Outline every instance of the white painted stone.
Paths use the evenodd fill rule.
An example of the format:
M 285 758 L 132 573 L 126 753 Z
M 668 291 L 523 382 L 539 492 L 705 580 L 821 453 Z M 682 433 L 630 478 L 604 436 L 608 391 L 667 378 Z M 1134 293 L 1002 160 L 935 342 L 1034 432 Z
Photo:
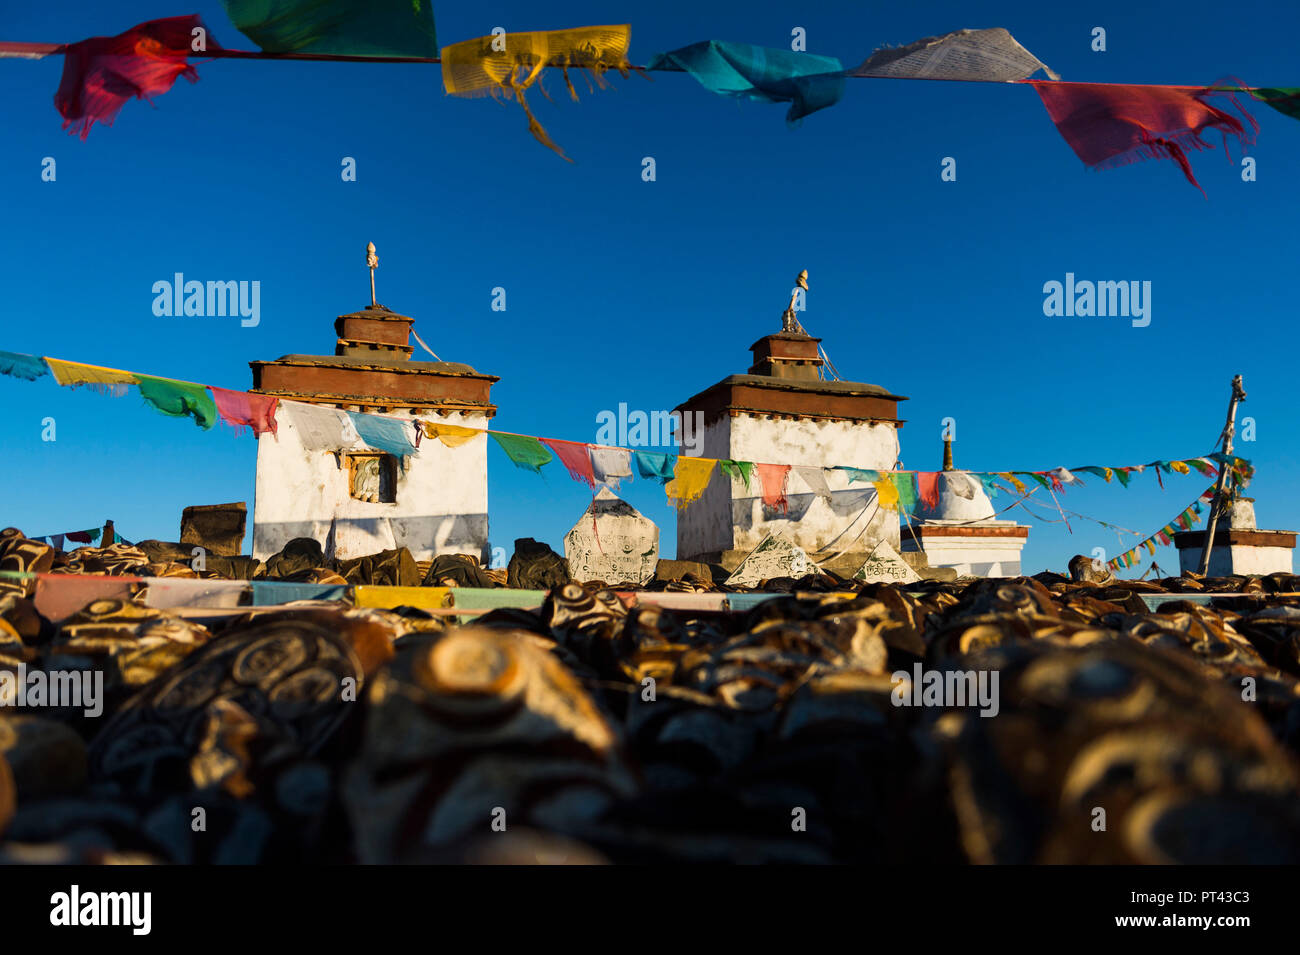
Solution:
M 853 579 L 864 581 L 870 583 L 880 582 L 887 583 L 910 583 L 920 581 L 920 577 L 901 557 L 897 551 L 885 541 L 880 541 L 858 571 L 853 575 Z
M 849 485 L 846 472 L 826 472 L 832 499 L 820 498 L 793 472 L 787 486 L 788 513 L 765 508 L 756 471 L 749 487 L 716 472 L 701 498 L 680 513 L 677 522 L 677 554 L 681 560 L 729 550 L 753 550 L 771 535 L 780 535 L 807 552 L 823 550 L 857 518 L 849 537 L 868 525 L 857 542 L 866 550 L 882 539 L 897 547 L 899 540 L 897 515 L 873 507 L 874 488 L 865 484 Z M 894 467 L 900 446 L 894 424 L 804 419 L 768 419 L 752 414 L 725 415 L 704 424 L 701 457 L 825 467 L 846 466 L 886 471 Z
M 726 583 L 735 586 L 758 586 L 762 580 L 780 577 L 801 577 L 811 573 L 820 573 L 821 569 L 804 550 L 785 537 L 772 534 L 759 543 L 728 578 Z
M 347 465 L 342 453 L 306 451 L 288 415 L 281 415 L 277 435 L 259 435 L 254 510 L 254 556 L 264 559 L 279 551 L 291 538 L 306 537 L 319 541 L 329 557 L 354 558 L 397 547 L 407 547 L 418 561 L 444 554 L 468 554 L 488 563 L 487 468 L 487 435 L 476 437 L 454 449 L 434 439 L 424 439 L 417 454 L 408 457 L 406 471 L 397 470 L 396 503 L 375 503 L 353 499 L 349 494 Z M 474 413 L 452 413 L 441 417 L 431 412 L 411 418 L 487 429 L 487 416 Z
M 564 538 L 564 550 L 571 577 L 579 581 L 602 580 L 610 584 L 629 582 L 641 585 L 654 576 L 659 554 L 659 527 L 605 487 L 601 489 L 584 514 Z

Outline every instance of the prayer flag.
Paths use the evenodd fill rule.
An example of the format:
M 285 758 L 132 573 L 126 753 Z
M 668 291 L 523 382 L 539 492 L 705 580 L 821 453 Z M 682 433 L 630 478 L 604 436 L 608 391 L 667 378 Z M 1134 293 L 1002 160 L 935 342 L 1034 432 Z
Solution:
M 547 31 L 523 32 L 481 37 L 444 47 L 441 52 L 444 88 L 448 94 L 459 96 L 500 96 L 505 99 L 516 98 L 528 118 L 530 131 L 538 141 L 570 162 L 534 116 L 526 101 L 525 93 L 538 79 L 544 67 L 557 67 L 561 69 L 572 100 L 579 99 L 568 72 L 570 68 L 588 69 L 595 85 L 602 88 L 607 85 L 604 74 L 612 68 L 627 77 L 630 67 L 626 55 L 630 40 L 630 25 L 606 25 Z
M 542 438 L 538 440 L 557 455 L 572 479 L 583 483 L 594 489 L 595 481 L 589 449 L 590 445 L 564 440 Z
M 1040 69 L 1053 80 L 1060 78 L 1025 48 L 1003 27 L 976 30 L 964 29 L 936 37 L 927 37 L 905 46 L 878 50 L 860 66 L 848 73 L 852 76 L 938 79 L 993 82 L 1012 82 L 1025 79 Z
M 639 476 L 644 479 L 657 480 L 661 483 L 665 484 L 673 478 L 676 456 L 656 452 L 634 451 L 633 455 Z
M 451 448 L 457 448 L 485 433 L 484 430 L 451 424 L 431 422 L 423 422 L 423 429 L 426 436 L 437 439 L 444 445 Z
M 1252 97 L 1265 103 L 1274 109 L 1293 118 L 1300 119 L 1300 88 L 1256 88 L 1248 91 Z
M 910 514 L 915 511 L 918 498 L 916 483 L 916 474 L 912 472 L 893 472 L 889 475 L 897 491 L 897 497 L 900 513 Z
M 876 490 L 879 507 L 896 512 L 899 508 L 899 493 L 896 485 L 890 477 L 886 476 L 880 480 L 872 483 Z
M 873 484 L 882 479 L 879 471 L 870 469 L 864 469 L 842 466 L 838 469 L 848 472 L 850 484 L 857 483 L 869 483 Z
M 753 463 L 725 459 L 719 461 L 719 466 L 723 473 L 732 479 L 743 481 L 746 489 L 750 488 L 751 476 L 755 467 Z
M 818 498 L 831 501 L 831 492 L 826 477 L 824 469 L 819 467 L 808 467 L 802 466 L 793 469 L 810 489 Z
M 57 383 L 63 386 L 77 387 L 85 385 L 100 393 L 120 397 L 125 394 L 128 386 L 137 383 L 137 376 L 129 372 L 47 358 L 46 362 Z
M 522 435 L 505 434 L 489 431 L 489 435 L 502 449 L 516 466 L 540 474 L 541 467 L 553 460 L 553 455 L 534 437 Z
M 917 472 L 917 482 L 921 501 L 930 509 L 937 508 L 939 500 L 938 480 L 939 472 Z
M 34 381 L 50 373 L 49 367 L 42 357 L 4 351 L 0 351 L 0 374 L 4 374 L 27 381 Z
M 759 476 L 763 505 L 767 508 L 778 509 L 783 513 L 788 512 L 788 501 L 786 497 L 786 487 L 791 466 L 776 464 L 756 463 L 755 468 Z
M 791 104 L 786 118 L 790 125 L 812 112 L 834 105 L 843 96 L 844 82 L 843 66 L 837 58 L 723 41 L 703 41 L 677 50 L 656 55 L 647 66 L 648 70 L 687 71 L 707 90 L 718 94 L 770 103 L 787 102 Z
M 689 457 L 678 457 L 675 472 L 674 479 L 666 485 L 665 490 L 669 498 L 674 500 L 678 510 L 683 509 L 689 504 L 699 499 L 710 481 L 714 468 L 717 463 L 716 459 Z
M 1193 174 L 1185 150 L 1211 148 L 1202 135 L 1208 129 L 1218 129 L 1223 135 L 1226 153 L 1228 135 L 1235 136 L 1243 146 L 1252 144 L 1259 127 L 1230 91 L 1208 88 L 1195 91 L 1152 86 L 1031 81 L 1063 138 L 1087 166 L 1097 169 L 1124 165 L 1150 158 L 1168 158 L 1177 162 L 1189 182 L 1201 189 Z M 1250 130 L 1236 117 L 1209 103 L 1210 95 L 1225 95 L 1250 124 Z
M 417 452 L 413 441 L 413 428 L 410 421 L 356 412 L 347 413 L 363 443 L 369 447 L 392 455 L 400 460 Z
M 141 397 L 156 410 L 163 414 L 174 417 L 187 416 L 193 417 L 198 425 L 205 430 L 212 428 L 217 419 L 217 407 L 205 385 L 144 375 L 138 375 L 138 386 Z
M 228 15 L 238 30 L 268 53 L 294 52 L 356 56 L 436 58 L 438 51 L 431 0 L 223 0 Z
M 626 449 L 614 447 L 589 446 L 592 473 L 596 483 L 617 489 L 623 480 L 632 477 L 631 464 L 631 452 Z
M 246 427 L 251 427 L 257 436 L 267 432 L 277 434 L 278 425 L 275 416 L 276 409 L 279 399 L 274 396 L 235 391 L 209 386 L 218 412 L 222 420 L 240 433 Z
M 64 67 L 60 84 L 54 98 L 56 107 L 64 119 L 63 127 L 85 139 L 95 121 L 110 127 L 126 102 L 133 97 L 149 100 L 170 90 L 177 78 L 184 75 L 191 83 L 198 81 L 197 71 L 186 62 L 199 31 L 203 30 L 205 49 L 220 49 L 196 15 L 150 20 L 114 37 L 94 37 L 69 45 L 64 52 Z
M 305 451 L 338 451 L 355 447 L 361 442 L 350 418 L 341 410 L 329 407 L 299 402 L 285 401 L 280 404 Z

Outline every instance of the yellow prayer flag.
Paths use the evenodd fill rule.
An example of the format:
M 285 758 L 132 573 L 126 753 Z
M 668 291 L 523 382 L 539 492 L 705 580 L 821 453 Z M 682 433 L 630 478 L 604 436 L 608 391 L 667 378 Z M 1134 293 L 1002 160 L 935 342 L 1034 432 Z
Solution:
M 887 478 L 872 483 L 876 490 L 880 507 L 892 511 L 897 511 L 899 498 L 897 487 L 891 478 Z
M 679 509 L 685 508 L 690 503 L 700 498 L 710 480 L 718 459 L 678 457 L 674 473 L 674 478 L 665 485 L 665 490 L 669 498 L 674 500 Z
M 139 379 L 132 373 L 115 369 L 63 361 L 46 357 L 45 359 L 57 383 L 64 386 L 90 385 L 96 389 L 119 396 L 125 393 L 126 386 L 139 383 Z
M 426 436 L 440 440 L 446 446 L 452 448 L 459 447 L 476 437 L 486 433 L 484 430 L 449 424 L 429 422 L 424 422 L 424 429 Z
M 1025 484 L 1010 472 L 998 472 L 999 476 L 1009 481 L 1015 488 L 1018 493 L 1023 493 L 1025 490 Z
M 1168 461 L 1170 468 L 1180 474 L 1184 475 L 1190 473 L 1190 468 L 1184 461 Z
M 500 95 L 507 99 L 515 95 L 528 118 L 530 131 L 538 141 L 568 160 L 533 115 L 523 94 L 536 80 L 545 66 L 561 68 L 571 96 L 576 102 L 578 96 L 568 73 L 569 68 L 589 69 L 597 86 L 605 86 L 604 73 L 613 68 L 626 77 L 631 67 L 626 56 L 630 41 L 630 25 L 620 25 L 582 27 L 561 30 L 498 34 L 474 39 L 444 47 L 441 54 L 444 87 L 448 94 L 460 96 Z

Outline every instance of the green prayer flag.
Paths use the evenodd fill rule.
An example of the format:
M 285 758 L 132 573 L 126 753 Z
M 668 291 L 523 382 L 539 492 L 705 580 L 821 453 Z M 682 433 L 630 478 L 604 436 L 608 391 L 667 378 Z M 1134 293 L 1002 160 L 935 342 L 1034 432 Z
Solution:
M 438 50 L 431 0 L 223 0 L 227 13 L 237 29 L 267 53 L 293 52 L 360 56 L 436 58 Z
M 138 375 L 138 388 L 143 399 L 156 410 L 168 416 L 192 416 L 200 427 L 210 430 L 217 419 L 216 405 L 205 385 L 142 375 Z
M 719 460 L 720 470 L 729 477 L 734 479 L 738 478 L 742 480 L 746 488 L 749 489 L 751 476 L 755 465 L 751 462 L 728 460 Z
M 894 472 L 889 475 L 898 493 L 900 513 L 910 514 L 914 511 L 917 501 L 917 492 L 916 475 L 912 472 Z
M 1252 97 L 1265 103 L 1276 110 L 1295 119 L 1300 119 L 1300 88 L 1260 88 L 1249 90 Z
M 489 435 L 493 438 L 515 465 L 526 470 L 530 470 L 540 474 L 541 467 L 553 460 L 553 455 L 536 437 L 521 435 L 506 434 L 490 431 Z

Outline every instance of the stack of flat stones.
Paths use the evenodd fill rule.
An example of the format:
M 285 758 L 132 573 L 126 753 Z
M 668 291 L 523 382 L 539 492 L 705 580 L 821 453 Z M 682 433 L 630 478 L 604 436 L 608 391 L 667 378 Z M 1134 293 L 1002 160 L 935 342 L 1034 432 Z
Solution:
M 1028 579 L 825 585 L 820 576 L 781 582 L 770 599 L 743 613 L 680 611 L 630 603 L 601 585 L 556 582 L 538 610 L 495 609 L 460 627 L 411 607 L 396 612 L 329 604 L 247 609 L 196 619 L 124 599 L 98 600 L 58 623 L 42 617 L 23 586 L 0 592 L 0 862 L 309 863 L 873 862 L 1026 863 L 1300 863 L 1300 579 L 1290 577 L 1074 582 L 1053 573 Z M 18 704 L 14 681 L 37 674 L 102 674 L 102 707 Z M 37 568 L 53 557 L 0 535 L 0 560 Z M 931 681 L 990 690 L 967 699 L 930 695 Z M 369 572 L 400 578 L 411 571 L 399 555 L 370 562 Z M 285 556 L 287 573 L 313 571 L 314 552 Z

